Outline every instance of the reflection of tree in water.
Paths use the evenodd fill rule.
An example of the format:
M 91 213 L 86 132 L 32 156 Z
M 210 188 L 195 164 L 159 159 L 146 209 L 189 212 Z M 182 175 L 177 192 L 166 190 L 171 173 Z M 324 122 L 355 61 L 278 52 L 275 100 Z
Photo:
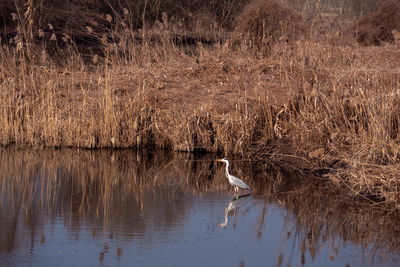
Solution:
M 77 239 L 82 229 L 91 229 L 93 236 L 102 235 L 106 232 L 111 236 L 120 234 L 128 238 L 138 239 L 151 245 L 152 233 L 171 230 L 182 222 L 193 204 L 191 200 L 194 194 L 200 194 L 212 190 L 232 190 L 223 173 L 223 166 L 217 166 L 212 157 L 197 158 L 190 154 L 173 154 L 163 153 L 151 154 L 137 153 L 130 151 L 92 150 L 62 150 L 30 151 L 7 148 L 0 151 L 0 252 L 10 251 L 28 239 L 22 235 L 28 228 L 32 245 L 35 239 L 46 242 L 43 226 L 46 222 L 61 218 Z M 300 253 L 304 262 L 304 254 L 309 253 L 311 258 L 315 257 L 321 247 L 328 245 L 332 251 L 330 257 L 335 258 L 343 244 L 349 241 L 371 250 L 375 256 L 384 251 L 391 251 L 396 254 L 400 249 L 399 233 L 400 229 L 398 212 L 388 211 L 355 199 L 349 199 L 348 195 L 329 185 L 327 181 L 272 170 L 247 162 L 235 162 L 232 172 L 245 179 L 254 190 L 252 204 L 258 205 L 257 235 L 261 237 L 267 221 L 267 212 L 272 203 L 286 209 L 288 214 L 282 238 L 299 243 L 299 251 L 289 253 L 285 251 L 279 255 L 277 261 L 283 264 L 290 261 L 291 254 Z M 104 250 L 99 253 L 99 260 L 107 250 L 106 244 Z M 116 253 L 122 255 L 122 247 Z

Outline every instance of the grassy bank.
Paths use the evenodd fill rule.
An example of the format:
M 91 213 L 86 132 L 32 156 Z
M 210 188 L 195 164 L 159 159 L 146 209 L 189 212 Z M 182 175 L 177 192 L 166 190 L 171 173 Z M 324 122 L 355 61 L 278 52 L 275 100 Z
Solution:
M 216 20 L 211 20 L 210 27 L 193 24 L 191 29 L 179 27 L 179 21 L 165 13 L 147 29 L 134 30 L 129 10 L 104 15 L 105 20 L 112 26 L 96 29 L 89 26 L 81 27 L 80 36 L 88 35 L 92 43 L 78 43 L 78 35 L 62 35 L 59 27 L 36 29 L 44 31 L 42 39 L 29 38 L 29 32 L 35 33 L 33 26 L 20 20 L 21 28 L 10 44 L 3 45 L 0 51 L 0 144 L 11 144 L 53 147 L 114 148 L 147 147 L 177 150 L 214 152 L 260 160 L 331 180 L 333 184 L 346 187 L 353 194 L 359 195 L 374 203 L 382 202 L 399 208 L 400 195 L 399 164 L 400 84 L 399 43 L 395 40 L 382 40 L 379 46 L 361 46 L 349 31 L 354 24 L 350 19 L 328 15 L 316 16 L 309 22 L 301 20 L 300 14 L 275 5 L 277 17 L 258 14 L 259 21 L 268 23 L 245 28 L 253 14 L 249 7 L 229 27 Z M 282 16 L 287 19 L 285 24 L 278 21 Z

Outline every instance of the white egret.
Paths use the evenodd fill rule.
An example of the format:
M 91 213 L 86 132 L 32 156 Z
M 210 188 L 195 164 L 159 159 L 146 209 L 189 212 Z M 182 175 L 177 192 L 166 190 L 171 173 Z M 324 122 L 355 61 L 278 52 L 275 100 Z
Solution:
M 235 192 L 239 192 L 239 188 L 249 190 L 249 191 L 251 190 L 249 186 L 240 179 L 228 173 L 230 172 L 228 171 L 229 165 L 229 161 L 225 158 L 221 159 L 218 159 L 217 161 L 226 163 L 226 168 L 225 173 L 231 185 L 234 186 L 235 190 Z

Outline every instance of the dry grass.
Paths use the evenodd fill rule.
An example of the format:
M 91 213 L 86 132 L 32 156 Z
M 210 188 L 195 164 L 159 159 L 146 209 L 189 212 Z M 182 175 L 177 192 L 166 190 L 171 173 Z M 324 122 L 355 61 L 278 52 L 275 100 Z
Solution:
M 377 11 L 373 13 L 363 17 L 359 19 L 353 29 L 356 33 L 357 40 L 360 44 L 367 45 L 376 44 L 374 45 L 379 45 L 383 42 L 393 42 L 395 39 L 392 33 L 393 30 L 400 30 L 400 1 L 396 0 L 386 0 L 380 7 Z
M 255 48 L 263 54 L 268 53 L 271 48 L 279 41 L 292 41 L 304 36 L 307 32 L 306 27 L 304 24 L 303 18 L 291 8 L 285 6 L 278 1 L 272 0 L 261 0 L 257 1 L 252 1 L 237 18 L 237 24 L 232 38 L 237 42 L 244 43 L 253 48 Z
M 163 148 L 182 151 L 207 151 L 259 159 L 327 177 L 333 182 L 348 188 L 352 194 L 360 195 L 373 201 L 383 201 L 392 206 L 399 207 L 399 122 L 400 52 L 396 43 L 386 43 L 382 46 L 361 47 L 343 29 L 348 22 L 332 24 L 328 17 L 315 18 L 300 42 L 276 37 L 268 46 L 268 54 L 258 53 L 244 42 L 235 48 L 223 41 L 228 29 L 215 25 L 200 35 L 217 36 L 215 44 L 196 39 L 193 45 L 183 46 L 174 38 L 190 32 L 174 26 L 179 23 L 166 16 L 149 29 L 136 31 L 129 26 L 129 19 L 116 12 L 106 35 L 102 34 L 99 28 L 88 34 L 97 40 L 93 46 L 86 46 L 83 53 L 72 37 L 61 49 L 61 41 L 44 40 L 36 42 L 28 38 L 33 24 L 26 24 L 23 31 L 13 38 L 14 43 L 0 49 L 0 144 L 8 145 L 48 147 L 117 148 L 140 147 Z M 52 56 L 49 51 L 51 47 L 60 51 Z M 326 29 L 319 35 L 317 29 Z

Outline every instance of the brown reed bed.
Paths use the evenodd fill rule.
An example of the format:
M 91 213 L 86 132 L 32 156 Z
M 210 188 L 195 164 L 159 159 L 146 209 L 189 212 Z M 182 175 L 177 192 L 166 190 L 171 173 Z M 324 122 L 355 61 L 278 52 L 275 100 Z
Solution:
M 286 167 L 299 172 L 320 176 L 374 203 L 382 202 L 398 209 L 400 200 L 398 172 L 399 80 L 399 46 L 394 39 L 380 40 L 381 46 L 360 46 L 349 32 L 353 21 L 343 18 L 333 23 L 331 17 L 326 15 L 302 22 L 300 14 L 267 1 L 257 1 L 249 5 L 238 20 L 228 26 L 209 15 L 209 27 L 194 23 L 188 28 L 181 25 L 177 16 L 169 17 L 167 13 L 147 17 L 147 26 L 133 21 L 133 11 L 121 9 L 105 15 L 95 23 L 84 22 L 78 33 L 70 32 L 64 36 L 60 25 L 36 29 L 33 23 L 27 23 L 29 13 L 13 22 L 20 25 L 12 44 L 4 45 L 0 51 L 1 66 L 0 75 L 0 144 L 7 145 L 46 147 L 119 148 L 143 147 L 169 149 L 180 151 L 203 151 L 244 157 Z M 253 9 L 262 11 L 263 4 L 296 19 L 291 24 L 279 23 L 280 16 L 272 18 L 259 15 L 261 25 L 244 26 Z M 44 32 L 40 40 L 30 37 L 40 30 Z M 93 43 L 77 42 L 87 36 Z M 90 13 L 89 19 L 96 20 L 96 14 Z M 271 37 L 270 30 L 279 35 Z M 271 23 L 275 28 L 264 28 Z

